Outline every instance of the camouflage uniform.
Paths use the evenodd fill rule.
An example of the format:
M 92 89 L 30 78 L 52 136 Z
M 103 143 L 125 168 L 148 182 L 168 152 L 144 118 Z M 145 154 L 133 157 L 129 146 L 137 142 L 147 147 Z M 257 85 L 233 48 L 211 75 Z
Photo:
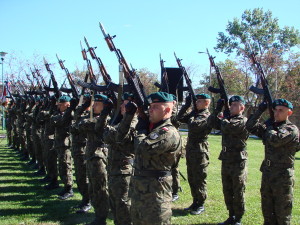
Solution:
M 29 154 L 31 158 L 31 163 L 35 163 L 36 159 L 34 150 L 32 140 L 31 130 L 32 126 L 33 118 L 29 115 L 32 113 L 32 109 L 33 105 L 29 105 L 26 110 L 25 115 L 26 120 L 25 124 L 26 138 L 26 147 L 28 150 Z
M 95 221 L 91 224 L 106 224 L 106 219 L 108 214 L 109 208 L 109 199 L 107 187 L 107 170 L 106 172 L 108 150 L 104 145 L 102 138 L 104 126 L 102 125 L 96 126 L 96 124 L 99 119 L 99 115 L 94 114 L 92 119 L 89 118 L 89 115 L 82 119 L 79 124 L 79 129 L 85 132 L 87 136 L 86 153 L 86 161 L 87 174 L 89 181 L 88 187 L 90 199 L 95 212 Z
M 43 156 L 46 168 L 47 174 L 52 182 L 56 182 L 57 180 L 58 175 L 57 164 L 57 153 L 55 149 L 54 148 L 54 138 L 55 128 L 51 122 L 50 120 L 52 115 L 54 114 L 54 108 L 56 108 L 56 106 L 51 106 L 51 108 L 48 108 L 41 111 L 38 116 L 39 121 L 43 124 L 42 140 L 43 142 Z
M 208 135 L 211 131 L 212 127 L 206 122 L 210 114 L 208 109 L 204 109 L 200 111 L 191 111 L 193 112 L 183 114 L 178 120 L 181 122 L 188 124 L 188 129 L 189 129 L 187 142 L 186 149 L 186 160 L 188 180 L 191 189 L 191 193 L 193 198 L 193 202 L 199 206 L 203 206 L 205 201 L 207 197 L 207 184 L 206 180 L 207 176 L 207 169 L 209 162 L 209 151 L 208 147 L 209 145 L 207 141 Z
M 148 135 L 148 132 L 144 130 L 139 130 L 135 138 L 135 161 L 134 165 L 135 169 L 133 178 L 132 179 L 132 197 L 131 216 L 133 224 L 141 224 L 145 225 L 150 224 L 170 224 L 172 213 L 171 207 L 172 195 L 172 181 L 171 170 L 175 167 L 178 162 L 178 156 L 181 151 L 181 139 L 177 130 L 171 123 L 170 119 L 168 119 L 156 124 L 153 130 Z
M 90 201 L 90 199 L 88 191 L 88 182 L 86 164 L 85 156 L 86 148 L 85 150 L 86 142 L 86 133 L 83 131 L 79 129 L 78 125 L 81 119 L 89 115 L 89 111 L 87 111 L 83 113 L 83 109 L 80 105 L 75 111 L 74 116 L 74 121 L 70 128 L 71 138 L 71 148 L 72 156 L 74 161 L 74 165 L 76 181 L 78 188 L 80 195 L 81 193 L 82 199 L 82 204 L 88 204 Z
M 65 190 L 71 190 L 72 188 L 73 183 L 72 164 L 72 160 L 70 148 L 71 143 L 70 142 L 70 137 L 69 128 L 71 124 L 72 118 L 72 114 L 71 116 L 72 111 L 69 107 L 65 112 L 60 112 L 55 115 L 52 115 L 51 120 L 52 124 L 55 128 L 54 149 L 57 151 L 58 157 L 58 167 L 59 175 L 64 185 Z
M 260 169 L 262 173 L 261 190 L 261 205 L 264 218 L 264 224 L 267 225 L 287 225 L 291 224 L 293 197 L 294 175 L 294 163 L 296 150 L 299 150 L 299 131 L 297 127 L 288 120 L 270 125 L 262 124 L 258 122 L 262 113 L 259 109 L 255 114 L 250 117 L 247 123 L 247 128 L 250 132 L 255 134 L 262 139 L 265 146 L 265 156 Z
M 40 106 L 38 105 L 37 105 L 32 109 L 32 114 L 31 112 L 30 116 L 32 119 L 32 128 L 31 132 L 32 136 L 33 145 L 36 158 L 40 170 L 44 168 L 43 157 L 42 147 L 41 136 L 41 126 L 38 121 L 37 116 L 40 110 Z
M 105 143 L 110 145 L 109 152 L 109 182 L 108 184 L 110 200 L 111 209 L 113 213 L 114 217 L 114 223 L 118 225 L 125 224 L 131 224 L 130 211 L 131 201 L 128 195 L 132 172 L 133 174 L 134 147 L 133 138 L 134 138 L 133 134 L 137 121 L 137 117 L 134 117 L 130 124 L 126 125 L 126 120 L 122 120 L 118 125 L 112 126 L 107 126 L 103 136 Z
M 11 112 L 11 105 L 10 102 L 6 110 L 6 124 L 7 140 L 7 146 L 11 146 L 12 144 L 12 120 L 10 110 Z
M 17 107 L 18 106 L 14 105 L 11 110 L 10 112 L 11 114 L 12 124 L 11 122 L 12 126 L 12 138 L 13 136 L 12 140 L 13 148 L 17 149 L 19 145 L 18 140 L 17 122 Z
M 245 211 L 245 199 L 244 195 L 245 191 L 245 186 L 247 178 L 247 162 L 246 141 L 249 136 L 245 126 L 247 118 L 242 115 L 231 116 L 228 118 L 221 119 L 217 117 L 219 113 L 216 109 L 213 114 L 208 118 L 208 123 L 216 129 L 220 129 L 222 133 L 222 150 L 219 156 L 219 160 L 222 160 L 222 166 L 221 170 L 223 189 L 224 198 L 226 206 L 229 211 L 229 217 L 235 216 L 237 220 L 241 219 Z

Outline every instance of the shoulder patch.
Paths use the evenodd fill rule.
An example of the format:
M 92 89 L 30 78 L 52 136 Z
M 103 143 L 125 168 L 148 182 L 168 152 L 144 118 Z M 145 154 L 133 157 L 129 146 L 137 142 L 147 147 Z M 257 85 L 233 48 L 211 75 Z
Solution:
M 169 128 L 165 127 L 162 127 L 161 129 L 167 132 L 168 130 L 169 132 Z
M 158 138 L 160 136 L 156 133 L 151 133 L 150 135 L 150 139 L 154 140 Z

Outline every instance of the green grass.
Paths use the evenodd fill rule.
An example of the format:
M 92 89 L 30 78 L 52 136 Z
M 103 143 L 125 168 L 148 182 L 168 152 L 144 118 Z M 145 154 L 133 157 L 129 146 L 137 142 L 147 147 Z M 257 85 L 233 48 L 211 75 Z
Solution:
M 72 207 L 80 202 L 80 197 L 75 186 L 75 196 L 71 200 L 61 201 L 57 199 L 56 194 L 59 190 L 45 191 L 36 177 L 31 176 L 34 171 L 27 166 L 26 163 L 19 160 L 19 156 L 13 151 L 5 147 L 6 141 L 2 139 L 0 141 L 0 224 L 84 224 L 93 220 L 94 214 L 91 212 L 84 215 L 76 215 Z M 210 147 L 210 161 L 208 179 L 208 198 L 205 204 L 206 210 L 204 214 L 195 216 L 187 214 L 183 209 L 191 204 L 192 199 L 187 181 L 180 180 L 183 191 L 179 193 L 180 199 L 173 204 L 173 211 L 172 224 L 216 224 L 227 218 L 227 212 L 223 198 L 220 173 L 220 168 L 221 162 L 217 159 L 221 148 L 220 143 L 220 136 L 211 135 L 209 139 Z M 253 225 L 262 224 L 262 216 L 260 206 L 260 191 L 259 193 L 261 174 L 259 169 L 263 156 L 263 146 L 260 140 L 252 139 L 248 139 L 248 151 L 249 155 L 248 166 L 248 179 L 246 189 L 246 212 L 243 220 L 243 224 Z M 300 224 L 300 181 L 296 180 L 294 196 L 293 219 L 292 224 L 296 225 Z M 182 158 L 180 164 L 181 171 L 186 178 L 185 158 Z M 298 153 L 296 163 L 296 177 L 299 176 L 300 158 Z M 108 220 L 108 224 L 112 224 L 111 215 Z

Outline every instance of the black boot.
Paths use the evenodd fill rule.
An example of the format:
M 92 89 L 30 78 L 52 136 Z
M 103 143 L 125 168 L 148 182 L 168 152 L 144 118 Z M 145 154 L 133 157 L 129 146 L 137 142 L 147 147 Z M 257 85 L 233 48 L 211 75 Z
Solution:
M 45 177 L 39 180 L 40 182 L 44 183 L 45 182 L 46 183 L 51 182 L 52 179 L 51 178 L 49 175 L 46 175 Z
M 197 200 L 194 199 L 193 202 L 189 207 L 185 208 L 184 209 L 184 210 L 189 211 L 194 209 L 197 205 Z
M 235 223 L 235 217 L 234 216 L 230 216 L 227 220 L 222 223 L 217 224 L 219 225 L 234 225 Z
M 177 193 L 173 193 L 172 196 L 172 202 L 174 202 L 178 200 L 179 199 L 179 195 Z
M 81 204 L 83 205 L 79 208 L 80 209 L 75 212 L 79 214 L 86 213 L 91 209 L 91 205 L 88 201 L 88 203 Z
M 58 194 L 58 198 L 62 200 L 65 200 L 74 196 L 74 194 L 72 188 L 73 187 L 66 187 L 62 192 Z
M 204 204 L 196 204 L 194 208 L 194 209 L 191 210 L 190 214 L 194 215 L 198 215 L 204 212 L 205 210 L 204 206 L 202 205 Z
M 45 167 L 44 166 L 40 167 L 40 169 L 36 172 L 34 172 L 34 176 L 42 176 L 46 175 Z

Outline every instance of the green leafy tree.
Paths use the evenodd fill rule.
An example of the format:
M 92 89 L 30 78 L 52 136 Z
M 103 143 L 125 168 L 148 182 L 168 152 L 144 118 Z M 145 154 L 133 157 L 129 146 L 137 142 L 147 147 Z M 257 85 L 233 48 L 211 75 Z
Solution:
M 300 40 L 300 32 L 293 27 L 286 26 L 281 29 L 278 23 L 278 19 L 273 17 L 271 11 L 264 12 L 262 8 L 256 8 L 252 10 L 245 10 L 242 15 L 241 19 L 235 18 L 227 24 L 226 32 L 219 32 L 215 49 L 217 51 L 223 52 L 228 55 L 234 54 L 236 57 L 236 61 L 240 62 L 240 70 L 251 79 L 255 80 L 255 72 L 249 57 L 252 51 L 258 53 L 258 60 L 261 64 L 269 83 L 274 96 L 275 97 L 282 95 L 282 91 L 286 89 L 280 86 L 286 83 L 283 78 L 287 72 L 287 61 L 283 60 L 291 54 L 291 48 L 299 46 Z

